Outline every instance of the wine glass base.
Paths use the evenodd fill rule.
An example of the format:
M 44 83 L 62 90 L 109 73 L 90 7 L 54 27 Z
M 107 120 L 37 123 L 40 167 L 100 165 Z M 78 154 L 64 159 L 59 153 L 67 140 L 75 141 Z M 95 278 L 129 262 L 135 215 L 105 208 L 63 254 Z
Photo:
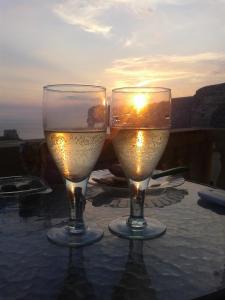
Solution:
M 122 238 L 128 239 L 132 239 L 143 240 L 152 239 L 158 237 L 163 234 L 166 230 L 166 226 L 158 221 L 159 220 L 149 218 L 145 218 L 147 224 L 145 228 L 140 230 L 138 229 L 133 229 L 128 225 L 127 224 L 127 218 L 129 217 L 122 217 L 112 221 L 109 225 L 109 230 L 114 234 Z
M 69 232 L 68 227 L 67 225 L 62 227 L 54 227 L 50 229 L 47 233 L 47 236 L 50 241 L 56 244 L 61 246 L 79 248 L 77 247 L 87 246 L 92 244 L 100 240 L 103 236 L 103 230 L 94 226 L 93 227 L 93 223 L 91 228 L 87 227 L 86 231 L 84 233 L 80 234 L 73 234 Z

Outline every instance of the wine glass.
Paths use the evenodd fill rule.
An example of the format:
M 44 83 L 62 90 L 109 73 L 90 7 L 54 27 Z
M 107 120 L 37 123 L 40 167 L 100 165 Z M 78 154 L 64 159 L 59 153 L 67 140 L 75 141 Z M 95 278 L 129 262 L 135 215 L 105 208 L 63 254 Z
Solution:
M 130 217 L 122 217 L 113 221 L 108 225 L 111 232 L 121 237 L 129 239 L 150 239 L 158 236 L 162 234 L 166 231 L 166 226 L 154 219 L 144 217 L 144 206 L 145 192 L 148 186 L 151 175 L 163 153 L 169 137 L 170 123 L 170 107 L 171 93 L 170 89 L 156 87 L 129 87 L 114 89 L 112 94 L 111 113 L 110 121 L 112 140 L 114 148 L 120 163 L 129 183 L 130 199 Z
M 70 208 L 70 217 L 67 225 L 60 227 L 51 228 L 48 232 L 47 235 L 50 240 L 58 244 L 73 247 L 77 247 L 90 244 L 99 240 L 103 235 L 103 231 L 94 225 L 90 227 L 85 224 L 83 214 L 85 206 L 85 195 L 88 179 L 91 172 L 94 167 L 99 156 L 105 139 L 107 124 L 107 115 L 106 92 L 104 87 L 90 85 L 68 84 L 58 84 L 56 85 L 49 85 L 44 87 L 43 106 L 43 123 L 47 145 L 55 161 L 57 166 L 65 180 Z

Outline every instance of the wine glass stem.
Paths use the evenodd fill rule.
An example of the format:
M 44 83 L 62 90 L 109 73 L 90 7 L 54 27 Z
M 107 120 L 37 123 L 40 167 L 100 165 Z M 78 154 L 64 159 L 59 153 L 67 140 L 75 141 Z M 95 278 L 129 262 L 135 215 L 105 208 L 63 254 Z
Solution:
M 150 178 L 148 178 L 144 180 L 139 182 L 134 181 L 130 179 L 129 181 L 130 187 L 130 215 L 126 223 L 134 229 L 142 229 L 146 226 L 146 222 L 144 218 L 144 206 L 145 192 L 148 185 L 149 181 Z
M 73 182 L 66 179 L 66 186 L 69 200 L 70 208 L 70 213 L 69 232 L 72 234 L 81 234 L 85 232 L 86 228 L 83 216 L 83 214 L 85 207 L 86 202 L 85 197 L 86 190 L 88 179 L 89 178 L 87 178 L 80 182 Z

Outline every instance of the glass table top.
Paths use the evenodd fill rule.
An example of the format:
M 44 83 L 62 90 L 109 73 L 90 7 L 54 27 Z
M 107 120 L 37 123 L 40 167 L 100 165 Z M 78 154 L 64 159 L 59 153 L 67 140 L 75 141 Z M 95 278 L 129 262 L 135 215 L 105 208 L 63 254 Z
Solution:
M 104 229 L 104 236 L 102 240 L 95 244 L 83 248 L 71 249 L 54 245 L 47 240 L 46 232 L 49 227 L 64 223 L 68 215 L 68 204 L 66 198 L 65 188 L 61 185 L 56 186 L 51 194 L 38 196 L 32 195 L 22 199 L 0 199 L 0 300 L 23 299 L 104 299 L 155 299 L 159 300 L 194 299 L 220 290 L 225 289 L 225 208 L 217 206 L 210 206 L 199 199 L 197 192 L 207 187 L 188 182 L 178 187 L 165 189 L 160 192 L 148 193 L 146 200 L 145 216 L 157 218 L 167 226 L 167 231 L 163 236 L 149 241 L 130 241 L 118 238 L 108 231 L 108 223 L 117 217 L 129 215 L 129 205 L 127 195 L 122 195 L 118 193 L 102 191 L 101 188 L 89 186 L 85 214 L 88 223 L 94 222 Z

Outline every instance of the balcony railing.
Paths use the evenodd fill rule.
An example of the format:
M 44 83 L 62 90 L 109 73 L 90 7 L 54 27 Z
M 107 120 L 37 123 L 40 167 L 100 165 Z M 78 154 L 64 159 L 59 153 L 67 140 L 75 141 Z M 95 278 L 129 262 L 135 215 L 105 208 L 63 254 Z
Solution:
M 179 166 L 185 166 L 189 167 L 189 171 L 185 175 L 185 179 L 197 182 L 216 186 L 221 188 L 225 188 L 225 130 L 220 129 L 204 128 L 191 128 L 187 129 L 172 129 L 169 141 L 165 151 L 159 163 L 157 168 L 163 170 Z M 8 176 L 24 174 L 36 175 L 42 177 L 51 185 L 61 181 L 60 175 L 48 151 L 44 140 L 27 140 L 23 143 L 16 145 L 9 144 L 1 147 L 1 140 L 0 143 L 0 176 Z M 108 136 L 99 159 L 94 169 L 102 169 L 114 163 L 118 161 L 114 152 L 110 137 Z

